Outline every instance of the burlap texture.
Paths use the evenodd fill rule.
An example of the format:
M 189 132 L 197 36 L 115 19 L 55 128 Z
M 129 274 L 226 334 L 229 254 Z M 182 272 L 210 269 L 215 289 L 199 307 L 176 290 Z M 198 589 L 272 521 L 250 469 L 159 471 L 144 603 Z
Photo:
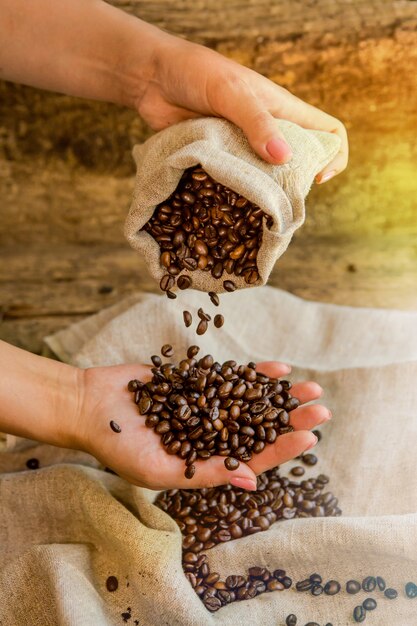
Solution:
M 152 215 L 156 206 L 167 199 L 176 188 L 185 169 L 200 164 L 214 180 L 232 189 L 260 207 L 274 219 L 270 228 L 263 227 L 263 239 L 257 258 L 260 279 L 252 285 L 248 285 L 242 276 L 232 278 L 239 289 L 265 284 L 276 261 L 285 252 L 295 230 L 301 226 L 305 219 L 305 199 L 316 174 L 331 161 L 340 148 L 340 139 L 336 135 L 320 131 L 306 130 L 295 124 L 284 120 L 279 122 L 281 130 L 294 153 L 290 163 L 280 166 L 268 164 L 255 154 L 241 130 L 226 120 L 215 118 L 203 118 L 185 121 L 159 132 L 141 145 L 135 146 L 133 153 L 137 167 L 135 186 L 131 207 L 125 223 L 125 234 L 131 246 L 143 253 L 151 275 L 159 282 L 166 270 L 160 266 L 160 247 L 150 234 L 141 230 Z M 224 292 L 223 279 L 215 279 L 209 271 L 195 270 L 192 274 L 193 288 L 204 291 Z
M 339 498 L 344 517 L 277 522 L 268 531 L 215 547 L 208 553 L 211 567 L 223 575 L 244 573 L 249 565 L 284 568 L 296 581 L 315 571 L 343 582 L 370 574 L 383 576 L 400 594 L 394 602 L 377 593 L 378 608 L 367 616 L 366 623 L 381 626 L 417 626 L 417 602 L 404 597 L 404 582 L 417 579 L 417 476 L 415 470 L 417 384 L 417 312 L 356 309 L 307 302 L 268 287 L 257 291 L 228 294 L 221 298 L 221 309 L 226 318 L 225 328 L 208 333 L 198 342 L 219 359 L 282 359 L 296 364 L 291 379 L 315 378 L 325 389 L 325 401 L 333 413 L 333 420 L 323 428 L 324 439 L 317 445 L 318 465 L 307 470 L 307 476 L 324 472 L 331 475 L 330 489 Z M 87 455 L 36 444 L 29 450 L 11 450 L 0 455 L 0 557 L 0 623 L 6 626 L 106 626 L 123 624 L 121 613 L 131 606 L 130 624 L 182 626 L 222 625 L 281 626 L 289 612 L 297 613 L 300 625 L 310 621 L 338 626 L 352 624 L 352 608 L 363 601 L 367 594 L 312 597 L 294 590 L 265 594 L 252 600 L 229 605 L 212 615 L 206 610 L 183 575 L 181 567 L 181 536 L 173 520 L 152 505 L 154 494 L 101 471 L 96 461 Z M 201 294 L 186 291 L 180 302 L 153 295 L 142 295 L 116 307 L 49 338 L 48 343 L 61 357 L 83 366 L 145 360 L 172 337 L 177 352 L 196 339 L 193 333 L 182 325 L 180 312 L 184 307 L 194 312 L 201 303 Z M 115 593 L 106 592 L 105 579 L 115 574 L 121 583 Z M 40 458 L 42 470 L 24 471 L 28 456 Z M 296 462 L 281 467 L 285 474 Z

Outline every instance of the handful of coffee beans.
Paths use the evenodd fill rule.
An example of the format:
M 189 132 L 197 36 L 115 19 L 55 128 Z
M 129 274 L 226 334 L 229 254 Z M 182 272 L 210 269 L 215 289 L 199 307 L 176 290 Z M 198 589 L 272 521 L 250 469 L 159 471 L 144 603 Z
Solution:
M 170 363 L 162 364 L 162 359 L 158 355 L 153 356 L 152 380 L 146 384 L 138 380 L 130 380 L 128 390 L 132 392 L 140 414 L 146 417 L 145 424 L 159 435 L 167 453 L 178 456 L 186 462 L 185 476 L 190 479 L 194 476 L 196 459 L 205 460 L 216 454 L 225 457 L 224 464 L 228 470 L 237 470 L 240 461 L 247 462 L 256 454 L 262 452 L 267 444 L 273 444 L 278 436 L 292 431 L 289 413 L 299 406 L 299 401 L 290 394 L 291 385 L 289 381 L 269 377 L 256 371 L 256 364 L 251 362 L 246 365 L 238 365 L 233 359 L 220 364 L 209 354 L 197 360 L 199 346 L 190 346 L 184 359 L 177 365 Z M 163 346 L 163 352 L 167 353 L 168 346 Z
M 191 273 L 198 270 L 211 273 L 213 279 L 221 279 L 225 274 L 243 277 L 247 285 L 254 285 L 259 279 L 257 264 L 257 254 L 262 242 L 262 234 L 263 222 L 269 228 L 272 224 L 272 218 L 268 216 L 257 206 L 227 187 L 213 180 L 201 167 L 202 166 L 186 169 L 175 191 L 168 199 L 156 207 L 153 215 L 143 228 L 147 232 L 158 242 L 161 251 L 160 258 L 161 266 L 167 270 L 160 282 L 160 287 L 171 298 L 176 297 L 172 290 L 177 285 L 179 289 L 186 289 L 192 285 Z M 223 288 L 228 291 L 227 283 L 233 281 L 223 281 Z

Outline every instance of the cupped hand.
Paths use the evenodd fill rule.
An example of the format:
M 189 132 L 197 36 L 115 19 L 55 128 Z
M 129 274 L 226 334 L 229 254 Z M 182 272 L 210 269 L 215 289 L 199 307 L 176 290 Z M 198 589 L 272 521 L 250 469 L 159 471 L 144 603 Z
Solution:
M 315 382 L 305 382 L 294 384 L 291 393 L 303 403 L 290 413 L 293 432 L 279 436 L 274 444 L 267 445 L 263 452 L 254 456 L 248 464 L 242 463 L 236 471 L 228 471 L 224 465 L 224 457 L 214 456 L 207 460 L 196 461 L 196 471 L 192 480 L 184 477 L 185 462 L 177 456 L 167 454 L 160 440 L 160 436 L 145 425 L 145 418 L 139 414 L 131 392 L 127 391 L 127 381 L 136 378 L 145 382 L 151 379 L 150 368 L 140 365 L 123 365 L 89 369 L 84 372 L 83 398 L 75 425 L 83 448 L 122 477 L 133 484 L 153 489 L 188 488 L 198 488 L 229 483 L 247 489 L 256 489 L 256 475 L 294 458 L 316 444 L 317 438 L 309 430 L 331 418 L 327 407 L 317 404 L 305 406 L 305 404 L 320 397 L 323 389 Z M 257 369 L 270 376 L 280 378 L 288 374 L 289 366 L 276 362 L 260 363 Z M 120 433 L 114 433 L 109 424 L 112 419 L 122 428 Z
M 339 153 L 316 177 L 316 182 L 323 183 L 344 170 L 348 161 L 348 142 L 346 129 L 341 121 L 296 97 L 287 90 L 254 71 L 224 57 L 218 53 L 202 46 L 168 36 L 163 39 L 156 58 L 156 69 L 145 90 L 141 91 L 134 104 L 139 113 L 155 131 L 184 120 L 202 116 L 218 116 L 230 120 L 242 129 L 255 152 L 266 161 L 275 164 L 286 163 L 291 157 L 291 151 L 280 130 L 277 119 L 289 120 L 305 128 L 326 131 L 338 135 L 342 141 Z

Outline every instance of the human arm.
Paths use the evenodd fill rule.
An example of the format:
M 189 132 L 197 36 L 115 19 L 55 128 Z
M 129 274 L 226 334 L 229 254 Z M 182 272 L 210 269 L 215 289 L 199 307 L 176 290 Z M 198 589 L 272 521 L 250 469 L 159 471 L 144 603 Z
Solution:
M 100 0 L 12 0 L 0 0 L 0 78 L 77 96 L 113 102 L 136 109 L 155 131 L 188 118 L 203 116 L 219 116 L 230 120 L 242 128 L 254 150 L 269 163 L 284 163 L 292 156 L 279 129 L 276 118 L 287 119 L 307 128 L 329 131 L 338 135 L 342 142 L 339 154 L 316 178 L 316 182 L 324 182 L 345 168 L 348 160 L 348 144 L 346 130 L 339 120 L 304 102 L 283 88 L 250 69 L 242 66 L 212 50 L 170 35 Z

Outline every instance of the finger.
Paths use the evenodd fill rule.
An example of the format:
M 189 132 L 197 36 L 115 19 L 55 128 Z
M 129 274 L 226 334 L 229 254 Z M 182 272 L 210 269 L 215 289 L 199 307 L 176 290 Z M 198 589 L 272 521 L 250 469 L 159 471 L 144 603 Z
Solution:
M 292 387 L 290 391 L 292 396 L 296 398 L 303 404 L 310 402 L 317 399 L 322 395 L 323 391 L 322 387 L 318 383 L 311 381 L 306 382 L 295 383 Z
M 347 133 L 345 126 L 338 119 L 303 101 L 284 89 L 276 86 L 278 90 L 277 96 L 278 106 L 272 106 L 270 110 L 276 116 L 296 123 L 304 128 L 329 132 L 337 135 L 341 141 L 341 146 L 339 151 L 335 158 L 316 176 L 316 182 L 320 184 L 326 182 L 346 168 L 349 156 L 349 145 Z
M 301 406 L 294 410 L 290 414 L 290 424 L 296 430 L 310 430 L 323 423 L 331 419 L 331 414 L 328 408 L 323 405 L 315 404 L 316 405 Z
M 288 374 L 291 372 L 291 367 L 286 364 L 274 361 L 268 361 L 264 362 L 258 363 L 256 367 L 256 371 L 272 378 L 279 378 Z
M 282 164 L 288 162 L 293 154 L 280 129 L 278 122 L 259 99 L 255 96 L 249 84 L 240 76 L 232 75 L 226 82 L 222 83 L 222 88 L 217 90 L 210 98 L 212 107 L 216 114 L 233 122 L 243 130 L 251 146 L 258 155 L 267 162 L 274 164 Z
M 224 463 L 225 457 L 218 456 L 214 456 L 209 459 L 204 461 L 197 461 L 195 464 L 196 469 L 195 474 L 192 479 L 186 479 L 182 474 L 181 479 L 178 475 L 173 481 L 172 488 L 194 489 L 197 488 L 212 487 L 230 483 L 238 487 L 249 490 L 256 490 L 256 476 L 253 470 L 245 463 L 241 462 L 238 468 L 233 471 L 227 470 Z
M 265 471 L 290 460 L 302 454 L 313 447 L 317 443 L 318 439 L 314 434 L 307 430 L 299 430 L 278 437 L 274 444 L 267 445 L 263 451 L 259 454 L 254 455 L 249 464 L 250 467 L 257 475 Z

